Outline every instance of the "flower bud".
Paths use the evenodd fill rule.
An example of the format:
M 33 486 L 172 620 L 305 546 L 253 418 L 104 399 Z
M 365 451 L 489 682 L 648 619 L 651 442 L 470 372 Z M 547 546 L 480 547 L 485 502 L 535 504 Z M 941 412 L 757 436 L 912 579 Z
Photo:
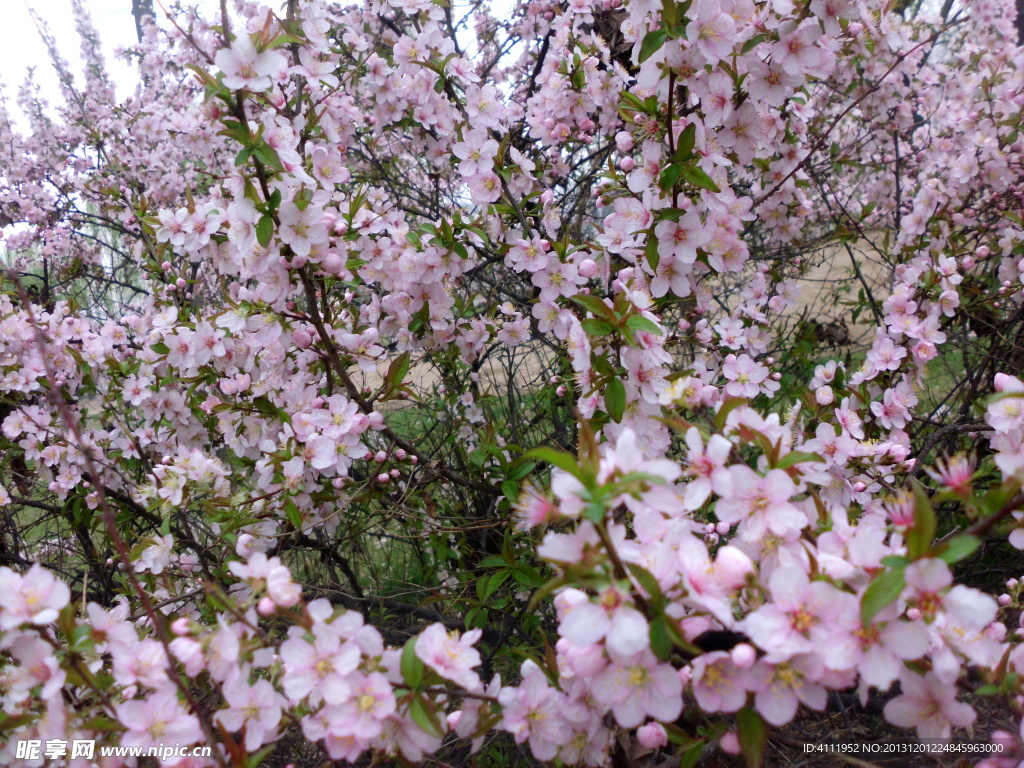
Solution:
M 619 152 L 625 153 L 631 151 L 635 145 L 634 139 L 630 133 L 626 131 L 621 131 L 615 135 L 616 146 Z
M 390 480 L 390 476 L 386 473 L 381 473 L 375 477 L 377 481 L 382 484 L 386 484 Z
M 320 262 L 320 268 L 325 272 L 332 275 L 337 275 L 341 273 L 344 267 L 344 263 L 338 254 L 330 253 Z
M 719 741 L 719 748 L 725 753 L 731 755 L 737 755 L 741 753 L 741 748 L 738 736 L 735 731 L 730 730 L 723 735 Z
M 188 634 L 189 630 L 189 619 L 182 617 L 171 623 L 171 630 L 173 634 L 180 637 Z
M 637 739 L 639 743 L 643 748 L 653 750 L 658 749 L 667 745 L 668 741 L 667 733 L 662 725 L 656 722 L 650 722 L 637 729 Z
M 589 258 L 581 261 L 578 266 L 578 272 L 580 276 L 589 279 L 595 277 L 598 272 L 598 267 L 595 261 Z
M 269 597 L 265 596 L 258 601 L 257 610 L 260 615 L 266 617 L 273 615 L 276 611 L 276 606 L 273 600 Z
M 620 169 L 625 173 L 629 173 L 635 169 L 636 165 L 635 160 L 631 157 L 627 156 L 620 159 L 618 164 Z
M 734 665 L 741 669 L 750 669 L 756 661 L 756 651 L 749 643 L 740 643 L 731 650 L 730 655 L 732 661 Z

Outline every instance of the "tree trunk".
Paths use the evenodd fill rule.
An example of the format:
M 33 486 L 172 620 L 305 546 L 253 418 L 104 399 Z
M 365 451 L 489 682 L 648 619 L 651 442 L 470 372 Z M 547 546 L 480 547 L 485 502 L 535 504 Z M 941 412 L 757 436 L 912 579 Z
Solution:
M 140 43 L 143 39 L 143 19 L 147 16 L 154 16 L 153 4 L 152 0 L 132 0 L 132 11 L 135 21 L 137 36 Z

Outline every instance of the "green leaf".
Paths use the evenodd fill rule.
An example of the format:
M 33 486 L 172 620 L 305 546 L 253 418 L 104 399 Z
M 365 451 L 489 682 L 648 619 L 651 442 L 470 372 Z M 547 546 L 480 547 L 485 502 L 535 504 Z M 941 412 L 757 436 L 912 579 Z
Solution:
M 508 480 L 518 481 L 523 479 L 529 475 L 536 467 L 536 463 L 532 461 L 520 459 L 519 458 L 510 465 L 508 476 Z
M 583 472 L 576 458 L 567 452 L 543 446 L 530 450 L 526 455 L 551 464 L 569 473 L 582 481 L 583 476 Z
M 279 413 L 277 408 L 266 396 L 260 396 L 252 399 L 252 404 L 260 414 L 270 417 L 277 417 Z
M 866 589 L 861 601 L 861 616 L 862 622 L 865 626 L 869 625 L 876 615 L 899 597 L 905 587 L 904 568 L 900 567 L 884 571 L 876 577 Z
M 491 595 L 511 576 L 511 571 L 507 569 L 491 574 L 478 580 L 476 589 L 478 598 L 482 604 L 486 602 Z
M 645 36 L 641 44 L 639 59 L 639 63 L 643 63 L 659 50 L 666 41 L 668 34 L 666 29 L 659 29 L 650 32 Z
M 662 9 L 662 18 L 667 28 L 672 29 L 679 23 L 679 17 L 678 9 L 675 0 L 663 0 Z
M 662 661 L 667 661 L 671 655 L 672 649 L 672 641 L 667 628 L 666 621 L 664 616 L 658 616 L 650 622 L 649 634 L 651 649 L 657 658 Z
M 721 431 L 725 425 L 729 414 L 737 408 L 747 405 L 749 401 L 747 399 L 735 397 L 729 397 L 724 402 L 719 409 L 715 417 L 715 425 L 717 430 Z
M 716 193 L 721 191 L 708 174 L 698 167 L 694 165 L 679 165 L 681 176 L 691 184 L 697 187 L 705 189 Z
M 618 377 L 613 377 L 609 381 L 604 393 L 605 404 L 609 415 L 616 423 L 620 422 L 624 412 L 626 401 L 626 394 L 624 385 Z
M 626 563 L 626 566 L 638 583 L 652 600 L 659 605 L 663 602 L 663 596 L 657 580 L 651 572 L 638 564 L 632 563 Z
M 168 346 L 162 342 L 158 342 L 151 345 L 150 348 L 156 353 L 162 355 L 168 354 L 170 350 Z
M 669 190 L 676 184 L 680 177 L 682 166 L 676 163 L 671 163 L 664 168 L 661 172 L 658 179 L 658 185 L 661 190 Z
M 932 544 L 935 536 L 937 525 L 935 513 L 927 494 L 919 483 L 915 483 L 913 489 L 915 500 L 913 525 L 906 534 L 906 540 L 910 559 L 915 560 L 926 555 Z
M 681 164 L 688 160 L 692 153 L 695 144 L 696 132 L 696 123 L 690 123 L 679 137 L 676 149 L 676 158 Z
M 745 707 L 737 713 L 736 720 L 740 746 L 748 768 L 759 768 L 763 763 L 764 752 L 767 736 L 767 731 L 763 719 L 753 708 Z
M 409 686 L 412 690 L 417 690 L 422 683 L 425 671 L 425 667 L 423 663 L 416 654 L 415 649 L 416 637 L 412 637 L 407 642 L 403 648 L 400 664 L 400 668 L 403 679 Z
M 598 297 L 590 294 L 576 294 L 569 299 L 590 312 L 596 317 L 601 318 L 614 325 L 618 323 L 618 318 L 611 307 Z
M 934 548 L 932 553 L 947 563 L 951 565 L 970 556 L 981 544 L 981 540 L 971 534 L 961 534 L 946 541 Z
M 799 463 L 810 462 L 824 462 L 823 458 L 816 454 L 807 452 L 793 451 L 782 457 L 778 463 L 777 468 L 782 469 L 786 469 Z
M 296 530 L 301 530 L 303 525 L 302 515 L 297 506 L 291 498 L 288 498 L 285 503 L 285 509 L 286 517 Z
M 432 704 L 429 704 L 426 699 L 420 696 L 415 696 L 411 701 L 409 707 L 409 714 L 412 720 L 426 733 L 436 738 L 444 738 L 444 733 Z
M 410 367 L 410 356 L 408 352 L 404 352 L 390 364 L 387 374 L 385 376 L 385 383 L 392 389 L 401 385 Z
M 695 768 L 700 760 L 704 747 L 702 742 L 691 747 L 684 752 L 680 760 L 679 768 Z
M 616 327 L 603 320 L 588 318 L 581 321 L 581 325 L 588 335 L 595 336 L 604 336 L 615 332 Z
M 285 168 L 275 148 L 264 142 L 261 142 L 253 148 L 253 154 L 264 164 L 279 172 L 284 172 Z
M 510 502 L 515 503 L 517 502 L 519 493 L 519 484 L 513 480 L 506 480 L 501 483 L 501 489 L 503 493 Z
M 741 49 L 741 55 L 745 55 L 755 48 L 755 47 L 766 39 L 765 34 L 760 34 L 755 36 L 746 42 Z
M 272 217 L 265 214 L 259 220 L 256 227 L 256 235 L 258 243 L 263 247 L 268 247 L 273 237 L 274 229 L 274 223 Z

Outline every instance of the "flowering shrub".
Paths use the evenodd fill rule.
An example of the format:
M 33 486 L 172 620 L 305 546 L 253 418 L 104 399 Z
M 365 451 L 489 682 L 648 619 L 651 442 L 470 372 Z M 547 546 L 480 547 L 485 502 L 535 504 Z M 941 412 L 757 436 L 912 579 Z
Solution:
M 143 75 L 134 97 L 117 106 L 82 2 L 74 3 L 87 70 L 80 86 L 49 40 L 66 99 L 54 115 L 28 85 L 18 95 L 26 130 L 0 115 L 0 215 L 7 257 L 0 303 L 0 727 L 3 764 L 16 764 L 18 742 L 93 739 L 103 746 L 212 745 L 211 757 L 160 757 L 180 768 L 379 758 L 526 759 L 602 767 L 627 748 L 672 755 L 686 766 L 719 748 L 761 765 L 768 736 L 843 691 L 910 735 L 942 740 L 979 723 L 977 709 L 1024 715 L 1017 581 L 996 598 L 962 564 L 1024 546 L 1024 462 L 1022 140 L 1018 133 L 1024 81 L 1011 4 L 985 0 L 930 16 L 871 0 L 522 3 L 508 20 L 419 0 L 348 7 L 306 0 L 278 12 L 255 3 L 228 3 L 214 20 L 179 11 L 127 52 Z M 848 249 L 861 296 L 846 303 L 869 323 L 868 343 L 831 354 L 789 332 L 808 253 L 827 242 Z M 883 293 L 863 276 L 853 251 L 866 243 L 886 261 Z M 1015 764 L 1007 725 L 994 734 L 992 767 Z M 86 757 L 39 755 L 23 764 L 92 765 Z M 105 756 L 102 765 L 136 764 L 136 758 Z

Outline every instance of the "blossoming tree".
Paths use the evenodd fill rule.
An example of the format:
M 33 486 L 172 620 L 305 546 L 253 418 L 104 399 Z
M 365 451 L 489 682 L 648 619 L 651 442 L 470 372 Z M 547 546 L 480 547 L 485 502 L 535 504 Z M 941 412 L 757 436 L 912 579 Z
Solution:
M 591 766 L 670 758 L 689 766 L 718 749 L 760 766 L 768 739 L 811 711 L 846 701 L 919 738 L 943 741 L 973 725 L 988 767 L 1010 765 L 1023 702 L 1018 583 L 986 585 L 969 566 L 986 558 L 1017 574 L 1024 540 L 1023 224 L 1024 56 L 1014 43 L 1014 4 L 989 0 L 914 9 L 874 0 L 620 0 L 522 3 L 507 17 L 426 0 L 378 0 L 362 6 L 291 0 L 281 8 L 225 1 L 214 19 L 183 10 L 141 28 L 136 94 L 117 104 L 83 2 L 74 3 L 86 68 L 81 82 L 46 36 L 64 92 L 54 110 L 27 84 L 0 114 L 0 223 L 6 252 L 0 310 L 0 755 L 4 764 L 135 765 L 136 758 L 79 756 L 59 746 L 80 739 L 106 746 L 210 745 L 210 756 L 179 752 L 159 762 L 183 768 L 383 759 L 491 764 L 530 759 Z M 848 250 L 860 297 L 846 302 L 868 336 L 863 346 L 801 348 L 791 310 L 814 253 L 826 245 Z M 887 268 L 869 282 L 854 255 L 866 242 Z

